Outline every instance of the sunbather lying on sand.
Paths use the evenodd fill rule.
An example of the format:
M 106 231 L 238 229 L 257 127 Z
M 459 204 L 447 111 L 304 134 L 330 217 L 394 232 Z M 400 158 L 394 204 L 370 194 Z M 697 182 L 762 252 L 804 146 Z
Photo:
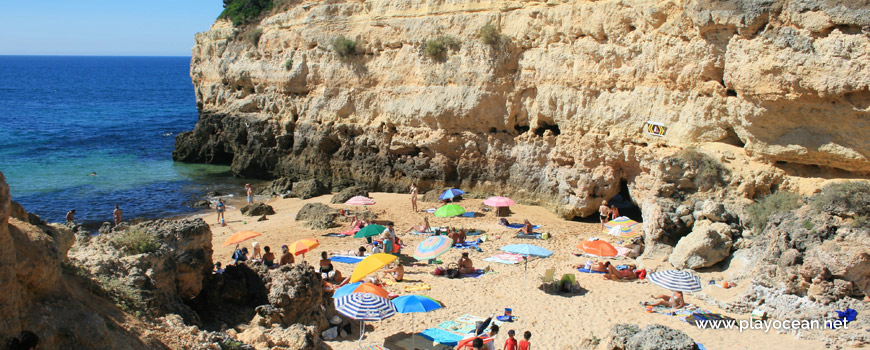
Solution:
M 655 302 L 644 302 L 643 305 L 648 306 L 664 306 L 676 308 L 681 308 L 686 305 L 683 298 L 683 293 L 679 291 L 674 291 L 674 294 L 671 296 L 662 295 L 656 296 L 651 295 L 652 298 L 657 299 L 661 299 Z
M 609 280 L 633 280 L 638 278 L 635 272 L 635 266 L 631 265 L 630 264 L 628 268 L 621 270 L 616 269 L 609 261 L 604 264 L 607 269 L 607 273 L 602 277 Z
M 330 253 L 332 255 L 337 255 L 354 256 L 358 256 L 360 257 L 365 256 L 366 249 L 364 246 L 360 246 L 357 250 L 339 251 L 335 251 Z
M 410 233 L 415 230 L 419 232 L 431 232 L 432 230 L 427 217 L 426 219 L 424 216 L 424 222 L 422 225 L 416 226 L 412 226 L 404 233 Z

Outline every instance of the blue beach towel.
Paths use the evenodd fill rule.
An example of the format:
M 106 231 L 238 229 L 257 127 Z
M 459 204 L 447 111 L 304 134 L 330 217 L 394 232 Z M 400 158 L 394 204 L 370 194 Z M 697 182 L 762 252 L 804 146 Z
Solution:
M 588 273 L 603 274 L 606 272 L 592 271 L 591 270 L 584 268 L 578 268 L 577 270 L 581 272 Z
M 479 239 L 478 239 L 474 241 L 467 241 L 463 243 L 457 244 L 454 245 L 454 248 L 459 249 L 467 249 L 465 248 L 473 249 L 477 249 L 479 244 L 479 243 L 483 242 Z
M 516 238 L 535 239 L 542 239 L 542 233 L 533 232 L 532 234 L 522 234 L 518 233 L 515 237 Z
M 510 223 L 504 226 L 511 228 L 519 229 L 523 227 L 525 225 L 521 223 Z M 533 225 L 532 228 L 534 230 L 541 228 L 541 225 Z
M 484 275 L 485 273 L 483 270 L 479 269 L 469 274 L 462 274 L 460 275 L 464 278 L 478 278 Z
M 453 346 L 457 345 L 459 341 L 464 338 L 460 335 L 437 328 L 430 328 L 418 333 L 422 336 L 427 339 L 441 344 Z
M 348 256 L 333 256 L 329 259 L 334 262 L 350 264 L 354 264 L 358 263 L 364 259 L 364 257 Z

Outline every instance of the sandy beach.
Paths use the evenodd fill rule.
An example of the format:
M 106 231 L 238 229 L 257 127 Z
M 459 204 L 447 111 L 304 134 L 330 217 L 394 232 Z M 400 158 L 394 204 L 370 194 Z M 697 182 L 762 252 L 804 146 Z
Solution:
M 683 331 L 708 349 L 750 349 L 769 348 L 824 349 L 821 341 L 801 339 L 801 335 L 759 331 L 701 330 L 674 317 L 648 312 L 639 304 L 653 294 L 669 294 L 667 290 L 645 281 L 620 282 L 604 280 L 601 275 L 580 273 L 570 266 L 583 263 L 589 258 L 574 256 L 576 244 L 595 235 L 616 245 L 617 238 L 600 234 L 598 224 L 562 220 L 542 207 L 519 205 L 512 206 L 511 222 L 520 222 L 524 219 L 543 226 L 539 231 L 553 234 L 549 241 L 512 238 L 514 231 L 499 225 L 493 211 L 476 218 L 438 218 L 428 213 L 411 211 L 409 194 L 371 193 L 377 204 L 368 208 L 378 215 L 378 220 L 393 220 L 401 240 L 407 245 L 402 252 L 406 268 L 405 282 L 384 288 L 399 295 L 410 294 L 401 289 L 404 284 L 425 283 L 431 286 L 430 290 L 414 292 L 440 300 L 446 307 L 428 313 L 400 314 L 380 322 L 368 322 L 364 344 L 383 344 L 390 349 L 409 348 L 409 335 L 467 314 L 483 317 L 503 314 L 505 308 L 512 308 L 517 320 L 504 325 L 496 340 L 497 348 L 501 348 L 509 329 L 515 329 L 518 335 L 527 330 L 532 332 L 531 343 L 538 349 L 577 349 L 583 339 L 604 338 L 616 323 L 632 323 L 640 325 L 660 324 Z M 280 246 L 304 238 L 317 238 L 321 246 L 305 256 L 305 260 L 316 265 L 321 252 L 357 249 L 365 240 L 348 237 L 324 237 L 327 233 L 344 231 L 346 226 L 325 230 L 310 230 L 294 220 L 298 210 L 308 202 L 330 203 L 331 194 L 306 200 L 273 198 L 267 201 L 277 213 L 258 223 L 255 218 L 242 216 L 239 210 L 231 206 L 226 214 L 227 226 L 216 225 L 216 213 L 198 215 L 209 223 L 213 232 L 214 260 L 230 264 L 233 246 L 225 247 L 221 244 L 232 234 L 241 230 L 253 230 L 263 234 L 257 241 L 279 252 Z M 412 259 L 414 248 L 425 236 L 404 234 L 411 225 L 419 225 L 426 216 L 432 225 L 483 229 L 490 240 L 480 245 L 482 252 L 466 249 L 452 249 L 439 258 L 445 263 L 457 261 L 462 252 L 469 252 L 476 268 L 490 267 L 494 272 L 475 278 L 449 279 L 431 274 L 435 267 Z M 496 254 L 503 245 L 532 243 L 556 252 L 549 258 L 532 260 L 526 266 L 484 262 L 480 260 Z M 556 277 L 573 272 L 583 290 L 573 295 L 542 291 L 539 276 L 552 267 L 556 267 Z M 705 285 L 711 279 L 730 278 L 729 270 L 699 274 L 706 287 L 701 293 L 719 300 L 727 300 L 739 294 L 749 282 L 737 280 L 738 287 L 726 289 Z M 334 349 L 357 349 L 355 335 L 326 343 Z M 699 300 L 698 295 L 686 294 L 686 302 L 716 312 L 722 311 Z M 468 210 L 481 211 L 483 199 L 465 199 L 459 203 Z M 652 270 L 670 268 L 665 262 L 635 261 L 640 267 Z M 355 265 L 335 263 L 335 268 L 349 276 Z M 432 342 L 417 337 L 417 348 L 434 348 Z M 434 208 L 438 204 L 420 202 L 419 209 Z M 723 313 L 736 319 L 748 319 L 748 315 Z M 615 259 L 615 263 L 634 262 L 627 259 Z M 328 204 L 336 209 L 347 206 Z

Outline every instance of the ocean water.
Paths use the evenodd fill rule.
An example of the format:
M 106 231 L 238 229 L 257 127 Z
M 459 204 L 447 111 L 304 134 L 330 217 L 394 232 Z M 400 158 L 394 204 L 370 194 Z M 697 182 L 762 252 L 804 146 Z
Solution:
M 229 167 L 175 163 L 170 159 L 177 133 L 192 129 L 197 120 L 194 89 L 189 76 L 189 57 L 93 57 L 71 56 L 0 56 L 0 168 L 11 188 L 12 197 L 27 209 L 52 222 L 62 221 L 68 209 L 76 209 L 77 221 L 93 224 L 110 221 L 113 207 L 118 204 L 123 211 L 125 220 L 133 218 L 156 218 L 195 212 L 189 205 L 208 191 L 239 187 L 241 180 L 230 177 Z

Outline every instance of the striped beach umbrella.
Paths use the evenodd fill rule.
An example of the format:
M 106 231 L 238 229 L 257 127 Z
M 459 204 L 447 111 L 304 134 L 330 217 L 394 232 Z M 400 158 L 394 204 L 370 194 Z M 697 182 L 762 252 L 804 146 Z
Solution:
M 688 272 L 676 270 L 667 270 L 663 271 L 651 273 L 648 277 L 651 282 L 667 289 L 684 292 L 694 292 L 702 290 L 702 286 L 700 278 Z
M 373 294 L 367 293 L 351 293 L 335 300 L 336 311 L 352 319 L 361 321 L 361 333 L 358 343 L 361 348 L 361 342 L 365 333 L 365 321 L 379 321 L 391 317 L 397 313 L 395 305 L 389 300 Z
M 414 254 L 414 258 L 418 260 L 423 260 L 434 259 L 446 252 L 450 249 L 454 241 L 448 237 L 439 235 L 440 236 L 432 236 L 427 238 L 418 245 Z
M 374 205 L 375 203 L 376 202 L 372 199 L 364 196 L 354 196 L 345 202 L 346 205 L 361 205 L 365 206 L 370 205 Z
M 626 238 L 631 238 L 642 234 L 642 226 L 636 221 L 630 219 L 624 216 L 620 216 L 604 224 L 604 227 L 602 231 L 603 234 L 610 234 L 612 229 L 617 226 L 620 226 L 620 231 L 619 236 Z

